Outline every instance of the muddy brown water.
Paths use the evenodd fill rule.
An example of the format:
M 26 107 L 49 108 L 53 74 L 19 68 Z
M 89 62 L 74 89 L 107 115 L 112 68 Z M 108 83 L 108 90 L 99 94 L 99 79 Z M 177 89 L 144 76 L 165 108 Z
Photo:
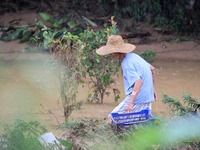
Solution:
M 39 56 L 34 54 L 30 54 L 20 59 L 7 60 L 3 59 L 0 60 L 0 120 L 9 123 L 14 122 L 15 119 L 32 120 L 37 120 L 46 125 L 48 129 L 57 133 L 55 129 L 59 124 L 64 122 L 64 118 L 59 93 L 59 85 L 57 76 L 51 71 L 52 69 L 48 64 L 49 54 L 39 54 Z M 165 105 L 161 102 L 162 98 L 162 93 L 166 93 L 170 96 L 180 98 L 185 93 L 191 93 L 193 97 L 195 97 L 200 100 L 200 61 L 165 61 L 155 60 L 152 64 L 156 67 L 157 71 L 155 85 L 158 96 L 158 102 L 153 103 L 152 110 L 154 115 L 164 117 L 168 117 L 168 112 Z M 118 103 L 114 102 L 114 98 L 113 94 L 105 97 L 104 104 L 84 104 L 81 110 L 72 112 L 71 119 L 78 120 L 86 118 L 100 119 L 104 119 L 125 97 L 123 86 L 123 80 L 120 74 L 119 77 L 115 77 L 117 82 L 115 86 L 121 90 L 121 97 Z M 84 84 L 79 87 L 79 92 L 76 99 L 85 101 L 87 96 L 90 92 L 87 84 Z

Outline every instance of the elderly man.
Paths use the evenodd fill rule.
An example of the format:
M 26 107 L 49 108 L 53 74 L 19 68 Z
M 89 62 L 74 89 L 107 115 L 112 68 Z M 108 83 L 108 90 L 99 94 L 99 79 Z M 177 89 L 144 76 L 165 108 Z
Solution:
M 130 53 L 135 49 L 135 45 L 127 43 L 124 43 L 124 42 L 121 36 L 117 35 L 112 35 L 108 37 L 107 45 L 103 46 L 96 50 L 97 54 L 101 55 L 105 55 L 109 54 L 113 59 L 121 61 L 122 71 L 123 69 L 124 87 L 126 98 L 111 112 L 113 113 L 117 113 L 115 112 L 121 113 L 138 112 L 144 109 L 151 109 L 151 102 L 153 101 L 157 101 L 157 95 L 154 87 L 155 69 L 155 68 L 138 55 L 134 53 Z M 112 122 L 111 117 L 109 113 L 108 118 L 110 123 Z

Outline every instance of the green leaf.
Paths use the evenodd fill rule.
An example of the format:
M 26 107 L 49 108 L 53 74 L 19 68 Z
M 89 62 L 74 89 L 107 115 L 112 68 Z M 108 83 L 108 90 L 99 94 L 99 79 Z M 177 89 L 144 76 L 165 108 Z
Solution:
M 47 31 L 45 31 L 43 32 L 43 36 L 45 39 L 49 39 L 50 37 Z
M 120 97 L 118 94 L 115 98 L 115 102 L 119 102 L 118 101 Z
M 61 25 L 65 23 L 68 23 L 66 22 L 70 19 L 69 18 L 68 16 L 65 16 L 61 18 L 58 22 L 59 25 Z
M 37 21 L 36 24 L 37 29 L 39 30 L 43 28 L 45 26 L 47 26 L 41 21 Z
M 110 79 L 111 75 L 111 73 L 107 74 L 107 79 Z
M 18 39 L 22 32 L 22 29 L 18 29 L 10 35 L 8 36 L 3 40 L 8 41 L 9 41 L 13 40 Z
M 73 20 L 72 20 L 67 23 L 70 29 L 72 29 L 76 27 L 77 25 L 75 21 Z
M 57 138 L 58 141 L 64 146 L 71 149 L 72 148 L 72 144 L 70 142 L 63 140 Z
M 92 95 L 93 94 L 88 94 L 88 97 L 91 97 Z
M 85 56 L 84 55 L 82 59 L 85 60 L 86 60 L 87 57 Z
M 85 83 L 85 81 L 81 79 L 80 80 L 81 83 Z
M 53 37 L 55 39 L 62 38 L 64 35 L 64 31 L 59 31 L 61 32 L 54 32 Z
M 26 33 L 28 30 L 28 26 L 26 27 L 24 27 L 22 34 Z
M 99 63 L 100 61 L 97 57 L 96 61 Z
M 54 23 L 53 26 L 57 28 L 61 28 L 61 27 L 58 23 Z
M 88 22 L 92 27 L 97 27 L 97 26 L 94 22 L 87 18 L 83 16 L 82 16 L 84 20 Z
M 49 21 L 50 20 L 50 16 L 46 15 L 48 14 L 43 13 L 39 13 L 39 14 L 42 18 L 43 19 L 46 21 Z
M 105 81 L 105 75 L 101 75 L 100 78 L 101 78 L 104 83 Z M 102 82 L 102 84 L 103 84 L 103 83 Z
M 20 43 L 22 43 L 28 41 L 31 36 L 31 31 L 27 31 L 27 33 L 26 31 L 21 39 L 20 38 Z
M 42 18 L 43 19 L 46 21 L 50 22 L 52 25 L 55 23 L 55 18 L 52 17 L 44 13 L 39 13 L 39 14 Z

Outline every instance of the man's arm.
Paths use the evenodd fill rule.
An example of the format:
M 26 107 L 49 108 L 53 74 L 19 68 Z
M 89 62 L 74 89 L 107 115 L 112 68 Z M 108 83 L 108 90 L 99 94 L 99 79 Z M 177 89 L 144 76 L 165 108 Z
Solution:
M 131 95 L 131 97 L 127 105 L 126 110 L 127 113 L 132 112 L 133 104 L 134 101 L 140 90 L 143 83 L 144 82 L 140 79 L 136 81 L 134 86 L 133 91 Z
M 155 66 L 154 68 L 151 64 L 150 67 L 152 74 L 153 81 L 154 95 L 154 100 L 157 101 L 157 94 L 156 93 L 154 84 L 155 80 L 156 71 Z

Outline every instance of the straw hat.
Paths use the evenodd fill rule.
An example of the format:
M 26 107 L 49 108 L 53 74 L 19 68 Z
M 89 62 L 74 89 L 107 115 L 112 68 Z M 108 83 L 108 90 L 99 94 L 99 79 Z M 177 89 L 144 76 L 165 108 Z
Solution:
M 121 36 L 117 35 L 112 35 L 110 36 L 109 37 L 107 43 L 105 46 L 103 46 L 96 50 L 96 53 L 100 55 L 106 55 L 112 53 L 128 53 L 133 51 L 136 47 L 135 45 L 127 43 L 124 43 L 124 41 Z

